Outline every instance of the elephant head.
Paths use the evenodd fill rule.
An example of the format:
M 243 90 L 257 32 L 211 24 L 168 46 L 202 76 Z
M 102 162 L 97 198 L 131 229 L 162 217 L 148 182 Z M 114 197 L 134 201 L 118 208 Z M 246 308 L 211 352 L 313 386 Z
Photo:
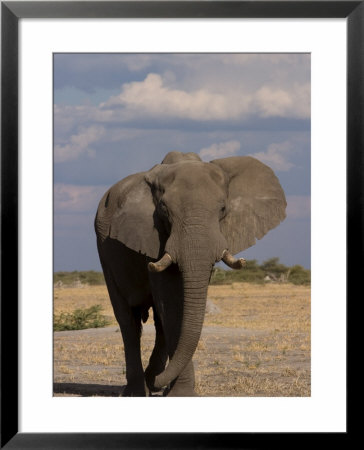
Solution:
M 161 163 L 153 167 L 150 171 L 131 176 L 123 180 L 122 194 L 110 190 L 105 199 L 105 206 L 110 202 L 118 202 L 118 213 L 112 216 L 109 230 L 104 230 L 112 239 L 116 239 L 134 251 L 145 255 L 156 261 L 149 263 L 149 271 L 160 272 L 167 269 L 169 265 L 176 264 L 182 275 L 184 300 L 181 330 L 176 350 L 167 367 L 155 380 L 156 389 L 165 386 L 178 376 L 192 357 L 199 341 L 204 317 L 208 284 L 214 263 L 222 259 L 231 267 L 241 267 L 243 260 L 236 260 L 232 255 L 252 246 L 270 230 L 278 225 L 285 217 L 286 200 L 278 179 L 270 168 L 252 157 L 232 157 L 214 160 L 208 163 L 204 162 L 194 153 L 170 152 Z

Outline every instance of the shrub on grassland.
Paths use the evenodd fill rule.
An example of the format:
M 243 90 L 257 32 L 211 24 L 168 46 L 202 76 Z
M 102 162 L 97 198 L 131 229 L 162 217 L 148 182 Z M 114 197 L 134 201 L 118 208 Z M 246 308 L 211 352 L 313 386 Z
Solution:
M 246 260 L 246 266 L 241 270 L 225 270 L 217 266 L 214 269 L 211 277 L 210 284 L 215 285 L 230 284 L 234 282 L 243 282 L 264 283 L 267 276 L 269 281 L 288 282 L 299 285 L 305 285 L 310 284 L 311 278 L 311 274 L 310 270 L 306 269 L 299 265 L 289 267 L 279 262 L 279 258 L 275 257 L 276 258 L 271 258 L 259 265 L 256 260 Z
M 106 317 L 101 314 L 102 306 L 98 304 L 85 309 L 77 309 L 70 313 L 65 313 L 63 312 L 57 315 L 54 315 L 53 326 L 54 331 L 80 330 L 90 328 L 97 328 L 104 327 L 110 324 L 110 322 Z
M 310 270 L 308 270 L 299 265 L 296 265 L 292 267 L 291 266 L 288 281 L 294 284 L 299 285 L 309 285 L 311 282 L 311 274 Z
M 77 282 L 88 285 L 101 285 L 105 284 L 104 276 L 102 272 L 90 271 L 78 271 L 66 272 L 54 272 L 54 284 L 60 282 L 64 285 L 71 285 Z

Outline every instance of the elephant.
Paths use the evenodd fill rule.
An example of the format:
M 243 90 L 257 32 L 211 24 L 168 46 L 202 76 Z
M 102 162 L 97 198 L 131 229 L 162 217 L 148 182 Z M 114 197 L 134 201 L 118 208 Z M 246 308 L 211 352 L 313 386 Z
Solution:
M 161 164 L 157 164 L 148 171 L 130 175 L 113 185 L 104 195 L 99 204 L 95 220 L 98 252 L 113 310 L 121 332 L 124 345 L 127 384 L 124 389 L 122 396 L 146 396 L 162 391 L 162 396 L 196 396 L 194 369 L 192 359 L 200 338 L 204 319 L 208 287 L 215 262 L 222 261 L 230 268 L 241 269 L 246 260 L 233 256 L 254 244 L 285 218 L 286 201 L 284 191 L 272 169 L 251 156 L 234 156 L 203 162 L 196 153 L 172 151 L 166 155 Z M 142 364 L 140 346 L 142 323 L 146 321 L 152 309 L 155 328 L 155 344 L 145 371 Z

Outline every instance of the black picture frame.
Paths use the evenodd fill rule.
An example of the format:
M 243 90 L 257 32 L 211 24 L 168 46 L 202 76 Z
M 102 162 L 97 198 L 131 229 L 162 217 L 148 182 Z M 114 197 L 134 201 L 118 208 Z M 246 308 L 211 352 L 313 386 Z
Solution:
M 347 18 L 347 235 L 347 304 L 356 291 L 363 272 L 363 225 L 364 183 L 363 179 L 364 109 L 364 1 L 329 1 L 318 1 L 128 1 L 122 2 L 92 1 L 53 2 L 41 1 L 1 1 L 1 209 L 1 425 L 1 448 L 18 449 L 79 449 L 210 448 L 255 448 L 280 442 L 280 446 L 297 444 L 297 437 L 295 433 L 285 435 L 282 441 L 282 434 L 226 433 L 18 433 L 18 324 L 13 321 L 18 315 L 18 265 L 19 261 L 18 230 L 18 137 L 18 20 L 24 18 L 246 18 Z M 348 421 L 347 433 L 335 433 L 336 443 L 348 438 L 350 429 Z M 299 437 L 303 445 L 310 436 L 307 432 Z M 315 434 L 315 442 L 318 443 L 319 434 Z

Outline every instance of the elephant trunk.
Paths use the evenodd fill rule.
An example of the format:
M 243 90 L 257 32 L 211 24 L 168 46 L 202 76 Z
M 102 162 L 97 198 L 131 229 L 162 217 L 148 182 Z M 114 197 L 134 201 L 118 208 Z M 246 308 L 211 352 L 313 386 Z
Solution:
M 201 239 L 198 241 L 185 243 L 185 247 L 189 247 L 188 256 L 179 260 L 178 264 L 183 276 L 183 286 L 184 294 L 183 313 L 180 336 L 174 354 L 165 370 L 156 377 L 154 384 L 156 388 L 160 389 L 167 385 L 180 375 L 183 370 L 191 359 L 197 347 L 200 337 L 205 313 L 208 285 L 213 264 L 206 256 L 209 245 L 201 245 Z

